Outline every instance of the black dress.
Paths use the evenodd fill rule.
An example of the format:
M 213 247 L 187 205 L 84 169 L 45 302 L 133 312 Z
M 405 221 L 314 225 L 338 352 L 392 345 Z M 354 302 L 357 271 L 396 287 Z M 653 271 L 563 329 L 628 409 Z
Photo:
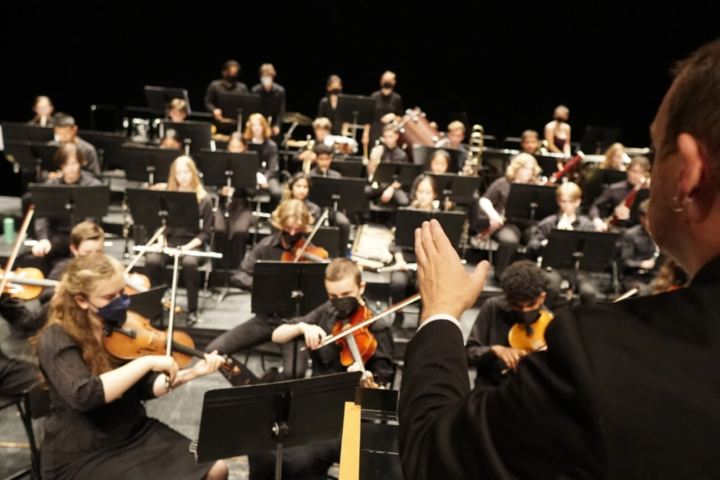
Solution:
M 141 401 L 154 398 L 153 385 L 158 373 L 149 373 L 123 394 L 121 398 L 106 405 L 102 380 L 90 372 L 83 361 L 81 348 L 63 327 L 56 325 L 50 327 L 42 334 L 38 347 L 40 367 L 49 387 L 50 411 L 44 422 L 45 434 L 41 449 L 42 476 L 46 479 L 141 479 L 156 480 L 165 478 L 180 479 L 202 479 L 212 467 L 212 463 L 196 464 L 193 456 L 189 451 L 190 440 L 161 422 L 147 417 Z

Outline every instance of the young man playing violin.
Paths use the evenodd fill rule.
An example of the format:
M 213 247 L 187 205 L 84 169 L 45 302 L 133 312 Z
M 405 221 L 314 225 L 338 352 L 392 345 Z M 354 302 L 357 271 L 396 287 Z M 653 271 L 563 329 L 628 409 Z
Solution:
M 543 315 L 552 315 L 544 305 L 547 281 L 544 273 L 535 263 L 525 260 L 510 265 L 503 274 L 500 281 L 501 287 L 505 295 L 490 298 L 482 306 L 466 344 L 466 351 L 469 365 L 477 368 L 475 388 L 479 388 L 499 385 L 508 380 L 516 369 L 521 358 L 530 352 L 511 346 L 509 339 L 509 333 L 516 324 L 528 329 Z

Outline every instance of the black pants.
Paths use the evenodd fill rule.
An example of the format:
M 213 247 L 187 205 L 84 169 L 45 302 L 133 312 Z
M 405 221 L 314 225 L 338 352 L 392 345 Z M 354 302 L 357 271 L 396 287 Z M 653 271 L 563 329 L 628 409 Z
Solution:
M 340 460 L 341 442 L 337 441 L 318 443 L 283 449 L 282 478 L 290 480 L 328 480 L 327 471 L 332 465 Z M 271 480 L 275 478 L 275 462 L 276 456 L 274 452 L 248 455 L 250 471 L 249 480 Z M 289 427 L 292 428 L 292 421 Z
M 223 268 L 238 269 L 245 255 L 246 249 L 249 239 L 249 230 L 253 222 L 252 212 L 244 199 L 233 199 L 228 216 L 225 216 L 226 209 L 224 200 L 215 216 L 214 226 L 215 236 L 215 251 L 223 254 L 223 259 L 218 259 L 218 264 Z
M 561 297 L 561 290 L 560 286 L 563 279 L 571 279 L 576 273 L 571 270 L 553 270 L 548 272 L 546 270 L 546 276 L 548 280 L 548 285 L 546 289 L 547 297 L 545 302 L 551 310 L 555 310 L 563 306 L 564 303 Z M 591 304 L 597 302 L 597 291 L 589 276 L 583 272 L 578 272 L 577 277 L 577 287 L 580 298 L 582 304 Z
M 277 326 L 282 325 L 285 321 L 277 317 L 257 316 L 221 335 L 210 343 L 206 348 L 207 352 L 217 351 L 222 354 L 231 355 L 239 351 L 248 349 L 267 342 L 271 341 L 272 333 Z M 297 349 L 294 345 L 292 341 L 281 345 L 283 368 L 283 379 L 293 379 L 293 358 L 296 353 L 296 378 L 304 378 L 309 357 L 309 353 L 301 350 L 302 344 L 298 344 Z
M 197 312 L 198 300 L 200 285 L 200 278 L 198 272 L 200 257 L 190 256 L 183 256 L 180 261 L 182 268 L 182 272 L 183 278 L 187 292 L 188 304 L 188 312 Z M 163 283 L 163 269 L 165 265 L 173 263 L 174 259 L 172 256 L 166 255 L 159 253 L 148 253 L 146 260 L 146 269 L 150 282 L 153 287 Z

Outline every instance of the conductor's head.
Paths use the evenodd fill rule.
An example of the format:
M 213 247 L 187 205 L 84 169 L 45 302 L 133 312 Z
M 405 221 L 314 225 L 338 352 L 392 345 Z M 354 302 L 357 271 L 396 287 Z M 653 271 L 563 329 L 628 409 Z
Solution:
M 676 67 L 674 81 L 662 102 L 650 130 L 653 144 L 656 151 L 653 168 L 648 217 L 652 235 L 662 252 L 671 257 L 692 276 L 707 263 L 720 254 L 720 39 L 703 46 Z

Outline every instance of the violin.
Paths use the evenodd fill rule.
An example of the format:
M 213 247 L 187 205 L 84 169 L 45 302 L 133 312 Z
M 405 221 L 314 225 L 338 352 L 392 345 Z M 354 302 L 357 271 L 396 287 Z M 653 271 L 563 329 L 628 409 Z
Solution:
M 134 312 L 128 310 L 126 322 L 120 327 L 106 327 L 104 331 L 103 344 L 106 350 L 114 357 L 120 360 L 131 360 L 148 355 L 166 355 L 167 333 L 152 327 L 149 320 Z M 195 349 L 193 340 L 187 333 L 179 331 L 173 332 L 172 353 L 173 358 L 180 368 L 186 367 L 191 361 L 193 357 L 204 358 L 204 352 Z M 239 376 L 243 371 L 236 361 L 229 356 L 221 367 L 231 376 Z M 244 383 L 249 383 L 249 377 Z
M 513 348 L 531 353 L 546 348 L 545 333 L 547 327 L 554 318 L 550 312 L 541 309 L 539 318 L 534 322 L 530 326 L 532 333 L 528 333 L 527 327 L 521 323 L 517 323 L 512 326 L 509 332 L 508 337 L 509 344 Z
M 38 298 L 42 292 L 44 288 L 57 286 L 59 282 L 54 280 L 47 280 L 39 269 L 33 268 L 18 268 L 8 276 L 3 292 L 14 298 L 21 300 L 32 300 Z M 5 271 L 0 268 L 0 278 L 5 279 Z
M 356 364 L 363 373 L 362 381 L 364 385 L 370 388 L 378 388 L 371 376 L 368 376 L 364 369 L 364 365 L 372 356 L 375 352 L 377 347 L 377 341 L 373 335 L 369 330 L 369 325 L 365 325 L 357 329 L 350 334 L 336 340 L 336 343 L 340 349 L 340 356 L 341 364 L 346 367 Z M 336 335 L 350 328 L 361 324 L 372 317 L 372 313 L 365 305 L 361 305 L 353 315 L 345 322 L 338 320 L 332 331 L 332 335 Z
M 319 229 L 323 222 L 329 216 L 329 211 L 325 210 L 307 239 L 301 238 L 288 248 L 281 236 L 281 240 L 285 249 L 281 258 L 282 262 L 294 263 L 303 262 L 325 263 L 329 259 L 329 254 L 324 248 L 312 245 L 310 242 Z

